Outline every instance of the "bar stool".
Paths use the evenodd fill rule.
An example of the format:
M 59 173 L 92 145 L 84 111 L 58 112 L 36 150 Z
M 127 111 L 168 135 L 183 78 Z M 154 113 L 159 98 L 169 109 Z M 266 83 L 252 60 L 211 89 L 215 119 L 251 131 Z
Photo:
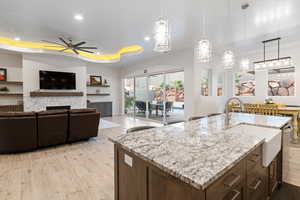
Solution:
M 193 117 L 189 117 L 188 120 L 188 121 L 192 121 L 204 118 L 207 116 L 191 116 Z
M 156 128 L 155 126 L 138 126 L 136 127 L 135 127 L 127 129 L 126 133 L 130 133 L 140 131 L 149 129 Z
M 185 122 L 184 120 L 172 120 L 174 121 L 169 121 L 164 124 L 164 126 L 175 124 Z

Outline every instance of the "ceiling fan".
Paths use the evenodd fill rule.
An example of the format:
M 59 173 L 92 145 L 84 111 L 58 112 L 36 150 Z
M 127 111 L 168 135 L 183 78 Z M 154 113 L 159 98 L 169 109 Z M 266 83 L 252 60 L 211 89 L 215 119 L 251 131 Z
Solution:
M 95 53 L 89 50 L 97 49 L 97 47 L 89 47 L 81 46 L 87 43 L 84 41 L 74 44 L 72 39 L 65 39 L 61 37 L 59 37 L 59 40 L 64 44 L 62 44 L 55 42 L 54 42 L 43 40 L 41 41 L 46 42 L 54 45 L 56 46 L 46 46 L 49 47 L 55 47 L 60 46 L 65 48 L 61 50 L 58 51 L 63 52 L 67 50 L 72 50 L 74 53 L 79 54 L 78 50 L 79 51 L 81 51 L 89 53 Z

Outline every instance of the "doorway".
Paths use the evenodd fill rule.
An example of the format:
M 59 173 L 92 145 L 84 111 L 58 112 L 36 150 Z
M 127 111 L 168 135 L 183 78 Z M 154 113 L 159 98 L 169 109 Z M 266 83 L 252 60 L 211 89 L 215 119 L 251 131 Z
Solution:
M 136 118 L 140 118 L 158 121 L 164 123 L 175 120 L 184 120 L 184 71 L 176 71 L 174 72 L 168 72 L 148 75 L 146 76 L 140 76 L 132 77 L 124 79 L 124 110 L 127 115 Z

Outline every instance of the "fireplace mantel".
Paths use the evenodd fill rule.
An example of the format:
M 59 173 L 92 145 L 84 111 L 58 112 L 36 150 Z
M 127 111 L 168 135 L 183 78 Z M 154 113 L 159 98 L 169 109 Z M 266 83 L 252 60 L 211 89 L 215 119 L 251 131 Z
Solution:
M 80 96 L 84 96 L 84 93 L 82 92 L 53 92 L 37 91 L 32 91 L 34 92 L 30 92 L 30 97 L 65 97 Z

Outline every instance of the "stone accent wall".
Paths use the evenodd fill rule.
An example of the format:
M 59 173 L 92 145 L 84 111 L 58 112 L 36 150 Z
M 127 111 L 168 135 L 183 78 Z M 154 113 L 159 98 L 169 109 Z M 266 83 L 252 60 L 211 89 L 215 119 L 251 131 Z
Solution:
M 86 108 L 87 105 L 85 99 L 87 98 L 79 97 L 24 97 L 24 111 L 39 111 L 46 110 L 46 107 L 49 106 L 71 106 L 71 109 Z

